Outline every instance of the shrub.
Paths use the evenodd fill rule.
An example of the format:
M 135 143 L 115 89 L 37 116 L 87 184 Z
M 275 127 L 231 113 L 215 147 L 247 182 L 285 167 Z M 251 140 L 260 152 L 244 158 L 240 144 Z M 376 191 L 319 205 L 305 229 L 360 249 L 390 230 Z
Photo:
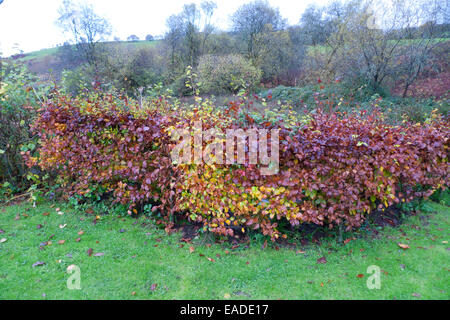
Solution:
M 96 189 L 103 198 L 112 197 L 119 203 L 130 205 L 130 210 L 135 210 L 136 205 L 146 202 L 157 203 L 168 212 L 174 207 L 170 202 L 171 194 L 165 190 L 170 187 L 176 177 L 169 154 L 169 137 L 162 131 L 169 120 L 154 109 L 142 109 L 135 100 L 95 91 L 87 96 L 72 97 L 60 94 L 46 104 L 46 108 L 41 113 L 34 126 L 36 133 L 42 140 L 38 158 L 25 154 L 29 167 L 38 164 L 43 170 L 59 172 L 59 182 L 71 196 L 91 194 L 91 190 Z
M 65 70 L 62 72 L 61 85 L 64 90 L 68 93 L 75 96 L 83 91 L 83 90 L 92 88 L 92 82 L 95 77 L 95 73 L 92 67 L 87 65 L 83 65 L 72 70 Z
M 155 99 L 150 105 L 141 110 L 133 100 L 97 93 L 84 98 L 70 98 L 59 95 L 49 102 L 41 113 L 35 125 L 42 142 L 39 158 L 28 157 L 29 165 L 38 164 L 45 170 L 58 170 L 63 184 L 71 194 L 82 195 L 100 187 L 117 202 L 130 205 L 130 214 L 150 203 L 153 211 L 158 210 L 170 228 L 173 215 L 177 212 L 204 224 L 204 229 L 223 235 L 232 235 L 252 229 L 258 230 L 274 239 L 281 235 L 277 225 L 286 221 L 295 226 L 305 222 L 331 226 L 342 225 L 349 229 L 360 226 L 366 217 L 374 210 L 429 195 L 439 188 L 445 189 L 449 184 L 449 172 L 448 155 L 450 128 L 448 120 L 434 114 L 424 123 L 413 124 L 409 123 L 394 126 L 384 123 L 379 116 L 348 115 L 340 116 L 335 113 L 325 113 L 319 110 L 305 117 L 289 118 L 289 123 L 267 121 L 261 118 L 257 121 L 245 110 L 243 114 L 235 102 L 224 112 L 212 109 L 207 101 L 202 102 L 202 108 L 172 110 L 163 98 Z M 175 143 L 168 135 L 175 128 L 191 128 L 193 121 L 202 121 L 204 129 L 253 128 L 280 129 L 280 162 L 278 175 L 261 176 L 259 165 L 173 164 L 170 155 Z
M 25 151 L 33 151 L 36 144 L 36 140 L 30 130 L 30 126 L 36 115 L 36 111 L 39 107 L 39 97 L 44 98 L 46 89 L 43 85 L 39 84 L 36 77 L 29 73 L 25 66 L 9 61 L 2 62 L 3 66 L 0 70 L 0 133 L 0 185 L 7 185 L 12 193 L 20 191 L 27 186 L 27 172 L 26 167 L 20 152 Z
M 198 72 L 199 80 L 201 83 L 201 91 L 205 93 L 213 93 L 218 94 L 235 93 L 244 88 L 254 89 L 260 81 L 261 77 L 261 71 L 252 66 L 250 62 L 240 55 L 231 54 L 222 56 L 214 55 L 206 55 L 201 57 L 198 66 Z

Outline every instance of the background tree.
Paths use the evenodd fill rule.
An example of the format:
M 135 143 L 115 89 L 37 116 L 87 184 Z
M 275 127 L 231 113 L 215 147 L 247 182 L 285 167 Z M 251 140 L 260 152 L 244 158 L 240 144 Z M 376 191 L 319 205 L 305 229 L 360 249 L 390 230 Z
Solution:
M 270 30 L 277 31 L 281 30 L 286 26 L 286 21 L 281 16 L 278 9 L 272 8 L 267 1 L 257 0 L 250 3 L 242 5 L 231 17 L 233 31 L 241 37 L 246 44 L 247 47 L 246 52 L 247 56 L 251 59 L 256 59 L 255 55 L 258 50 L 255 46 L 255 42 L 258 35 L 267 30 L 266 26 L 268 25 L 272 26 Z
M 70 33 L 74 42 L 75 42 L 77 51 L 87 63 L 97 68 L 97 62 L 102 46 L 101 41 L 111 34 L 112 27 L 106 19 L 95 13 L 91 5 L 77 3 L 70 0 L 64 0 L 59 10 L 59 17 L 57 20 L 57 24 L 62 28 L 64 32 Z
M 139 37 L 134 34 L 131 35 L 127 37 L 127 41 L 138 41 L 140 40 Z

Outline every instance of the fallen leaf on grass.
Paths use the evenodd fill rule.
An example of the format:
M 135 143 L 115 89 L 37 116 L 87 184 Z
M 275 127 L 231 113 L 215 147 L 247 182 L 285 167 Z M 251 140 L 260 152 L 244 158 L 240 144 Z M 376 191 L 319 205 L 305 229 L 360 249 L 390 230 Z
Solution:
M 60 245 L 64 244 L 65 242 L 65 240 L 59 240 L 58 243 Z
M 6 233 L 5 232 L 5 231 L 1 229 L 0 230 L 0 234 Z
M 45 212 L 44 214 L 43 212 L 43 216 L 47 216 L 51 214 L 49 212 Z
M 35 262 L 32 266 L 33 267 L 45 265 L 45 262 L 37 261 L 39 262 Z
M 105 254 L 101 252 L 99 253 L 94 254 L 94 256 L 99 257 L 97 256 L 102 256 Z
M 135 296 L 136 294 L 136 292 L 134 290 L 131 294 L 133 295 L 131 296 Z
M 409 245 L 404 244 L 400 243 L 398 243 L 398 246 L 403 249 L 405 250 L 410 248 Z
M 419 293 L 412 293 L 412 296 L 417 297 L 421 297 L 421 294 Z
M 364 276 L 364 274 L 358 274 L 357 277 L 359 278 L 363 278 Z
M 150 290 L 152 291 L 156 290 L 157 286 L 157 284 L 155 283 L 150 286 Z
M 68 224 L 60 224 L 59 227 L 61 229 L 65 228 L 67 225 Z
M 91 256 L 93 252 L 93 249 L 91 248 L 90 247 L 87 251 L 88 256 Z
M 37 229 L 41 229 L 43 227 L 42 224 L 38 224 L 37 227 Z
M 79 242 L 81 241 L 81 238 L 78 238 L 74 241 Z
M 317 258 L 317 263 L 318 263 L 322 264 L 327 263 L 326 257 L 324 256 L 322 257 L 318 259 Z
M 6 238 L 2 238 L 1 240 L 0 238 L 0 243 L 3 243 L 7 241 L 7 239 Z
M 297 249 L 296 254 L 302 254 L 306 253 L 306 251 L 298 250 Z
M 212 258 L 207 257 L 207 258 L 210 262 L 214 262 L 216 261 Z
M 267 240 L 265 240 L 263 244 L 262 249 L 265 249 L 267 246 Z
M 196 250 L 195 249 L 192 245 L 189 249 L 189 252 L 192 253 Z
M 84 231 L 82 230 L 78 232 L 78 236 L 79 234 L 80 236 L 84 234 Z
M 228 293 L 225 293 L 224 295 L 224 299 L 230 299 L 231 297 L 232 296 Z

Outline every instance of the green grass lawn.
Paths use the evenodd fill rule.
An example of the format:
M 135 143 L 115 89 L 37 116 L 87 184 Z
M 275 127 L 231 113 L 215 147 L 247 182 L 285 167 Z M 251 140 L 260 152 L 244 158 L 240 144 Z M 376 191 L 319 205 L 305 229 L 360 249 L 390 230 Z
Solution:
M 428 201 L 425 205 L 429 210 L 418 215 L 409 216 L 399 228 L 383 228 L 376 237 L 366 232 L 360 233 L 357 239 L 341 245 L 332 238 L 325 238 L 318 244 L 296 248 L 305 252 L 276 247 L 270 243 L 263 249 L 264 239 L 252 239 L 246 249 L 244 244 L 233 250 L 230 243 L 206 245 L 209 237 L 201 236 L 190 244 L 180 242 L 181 234 L 177 233 L 168 236 L 143 216 L 137 219 L 104 215 L 94 224 L 95 214 L 80 213 L 61 203 L 38 205 L 35 209 L 26 203 L 0 208 L 0 299 L 251 299 L 450 299 L 450 280 L 449 207 Z M 68 290 L 66 283 L 70 276 L 65 269 L 74 263 L 81 269 L 81 290 Z M 373 264 L 381 268 L 381 288 L 369 290 L 366 284 L 368 277 L 367 268 Z M 400 249 L 398 243 L 409 245 L 409 249 Z M 327 263 L 318 263 L 318 259 L 325 256 Z M 32 267 L 37 261 L 46 262 L 41 266 Z M 57 206 L 65 214 L 59 215 L 56 211 Z M 87 252 L 90 248 L 94 251 L 90 257 Z M 51 238 L 51 244 L 43 245 Z M 196 251 L 190 252 L 191 245 Z

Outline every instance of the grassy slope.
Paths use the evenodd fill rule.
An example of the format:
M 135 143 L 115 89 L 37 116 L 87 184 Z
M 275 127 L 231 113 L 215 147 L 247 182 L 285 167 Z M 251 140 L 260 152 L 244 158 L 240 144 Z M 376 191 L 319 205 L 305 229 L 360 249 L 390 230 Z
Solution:
M 26 53 L 24 57 L 19 59 L 22 61 L 27 62 L 25 61 L 44 59 L 47 57 L 56 55 L 58 52 L 59 46 L 54 48 L 42 49 L 42 50 Z M 156 40 L 152 41 L 147 41 L 141 40 L 143 41 L 123 41 L 117 42 L 124 46 L 128 46 L 131 45 L 136 47 L 137 48 L 142 48 L 154 46 L 161 41 Z M 114 43 L 116 42 L 111 42 Z
M 230 245 L 214 244 L 210 247 L 200 244 L 200 238 L 194 241 L 195 252 L 189 253 L 189 243 L 180 248 L 180 234 L 167 236 L 152 223 L 143 228 L 144 217 L 137 219 L 103 216 L 97 224 L 93 224 L 94 215 L 77 213 L 61 204 L 57 204 L 65 213 L 59 216 L 49 203 L 33 208 L 27 204 L 0 208 L 0 229 L 4 230 L 0 238 L 7 238 L 6 242 L 0 243 L 0 299 L 223 299 L 226 294 L 237 299 L 450 299 L 449 246 L 449 208 L 429 202 L 427 206 L 436 212 L 409 217 L 400 228 L 385 228 L 376 240 L 367 236 L 341 246 L 331 239 L 303 249 L 307 253 L 297 253 L 293 250 L 281 248 L 277 250 L 269 244 L 265 250 L 261 249 L 262 240 L 252 240 L 249 248 L 231 250 Z M 66 267 L 76 263 L 81 269 L 81 290 L 70 290 L 66 288 L 67 275 Z M 367 269 L 371 265 L 377 265 L 382 269 L 380 290 L 370 290 L 366 287 Z M 52 245 L 39 250 L 40 243 L 46 241 L 53 233 Z M 95 253 L 104 252 L 103 256 L 89 256 L 86 252 L 91 247 Z M 410 245 L 410 249 L 404 251 L 397 246 L 399 242 Z M 327 264 L 318 264 L 317 259 L 326 255 Z M 45 262 L 45 266 L 31 267 L 37 261 Z M 80 242 L 75 241 L 80 230 L 84 231 Z M 154 291 L 150 290 L 151 284 L 158 284 Z M 65 228 L 60 229 L 59 224 L 68 224 Z M 67 240 L 60 246 L 57 240 Z M 44 226 L 38 230 L 37 224 Z M 361 279 L 357 274 L 365 274 Z M 20 219 L 14 220 L 19 213 Z

